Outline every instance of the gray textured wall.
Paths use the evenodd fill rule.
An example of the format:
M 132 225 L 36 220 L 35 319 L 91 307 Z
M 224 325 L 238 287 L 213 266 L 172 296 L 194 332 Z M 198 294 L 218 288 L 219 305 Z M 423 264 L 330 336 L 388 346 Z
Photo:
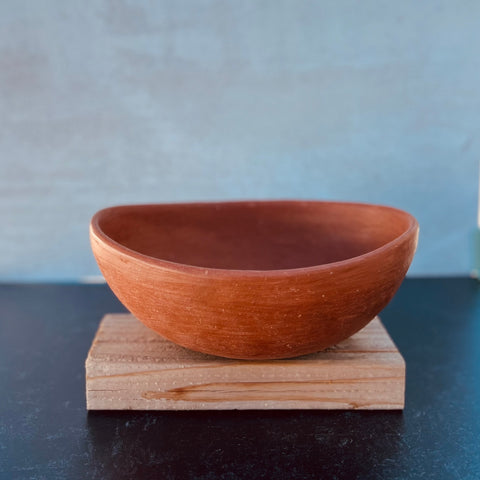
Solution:
M 0 280 L 74 279 L 99 273 L 89 250 L 87 229 L 90 216 L 100 207 L 121 203 L 244 198 L 309 198 L 354 200 L 389 204 L 412 211 L 421 223 L 421 243 L 411 274 L 468 274 L 473 263 L 471 237 L 476 223 L 477 161 L 480 157 L 480 28 L 480 2 L 472 1 L 276 1 L 89 1 L 85 2 L 6 0 L 0 2 L 0 214 Z

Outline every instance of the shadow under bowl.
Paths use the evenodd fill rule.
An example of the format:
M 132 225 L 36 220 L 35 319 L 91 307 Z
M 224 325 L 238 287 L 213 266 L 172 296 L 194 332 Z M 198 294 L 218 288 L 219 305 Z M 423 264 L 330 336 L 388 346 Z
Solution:
M 418 223 L 409 213 L 389 207 L 354 203 L 309 201 L 244 201 L 236 202 L 138 205 L 111 207 L 100 211 L 92 218 L 90 229 L 91 245 L 98 264 L 108 284 L 123 304 L 143 323 L 167 339 L 192 350 L 236 359 L 264 359 L 287 358 L 319 351 L 340 342 L 360 330 L 384 308 L 398 289 L 413 259 L 418 239 Z

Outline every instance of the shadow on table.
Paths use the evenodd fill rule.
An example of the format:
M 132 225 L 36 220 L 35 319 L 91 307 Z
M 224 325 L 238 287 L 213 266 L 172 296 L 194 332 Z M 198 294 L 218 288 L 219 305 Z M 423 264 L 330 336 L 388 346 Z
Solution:
M 90 412 L 87 417 L 88 439 L 88 469 L 100 478 L 154 478 L 198 478 L 202 479 L 225 478 L 289 478 L 325 478 L 349 479 L 384 478 L 397 464 L 404 425 L 402 412 L 249 411 L 203 412 Z

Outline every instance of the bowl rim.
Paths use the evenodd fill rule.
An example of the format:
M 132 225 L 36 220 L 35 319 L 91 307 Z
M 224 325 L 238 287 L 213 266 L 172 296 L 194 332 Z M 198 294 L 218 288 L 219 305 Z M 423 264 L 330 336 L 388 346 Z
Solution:
M 163 270 L 204 276 L 221 277 L 243 276 L 250 277 L 278 277 L 295 276 L 302 273 L 306 274 L 331 270 L 343 266 L 357 264 L 368 258 L 375 256 L 400 244 L 403 240 L 414 232 L 419 230 L 419 223 L 413 215 L 401 209 L 385 205 L 361 202 L 318 200 L 310 200 L 281 199 L 277 200 L 240 200 L 218 201 L 180 202 L 126 204 L 112 206 L 101 209 L 94 214 L 90 222 L 90 235 L 103 242 L 113 250 L 142 262 L 150 266 L 154 266 Z M 177 205 L 186 207 L 204 205 L 212 206 L 221 204 L 252 205 L 261 204 L 265 205 L 272 204 L 278 205 L 283 204 L 303 204 L 321 204 L 363 207 L 375 207 L 402 214 L 409 222 L 408 226 L 404 232 L 385 244 L 364 254 L 333 262 L 310 266 L 285 269 L 259 270 L 239 269 L 229 269 L 191 265 L 162 259 L 144 254 L 123 245 L 104 233 L 99 224 L 101 217 L 107 212 L 129 208 L 148 208 L 171 205 Z

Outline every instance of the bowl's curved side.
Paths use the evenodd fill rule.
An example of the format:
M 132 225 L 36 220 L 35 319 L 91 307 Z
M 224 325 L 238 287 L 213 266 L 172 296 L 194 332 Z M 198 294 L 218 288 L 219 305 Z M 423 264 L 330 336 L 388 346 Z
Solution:
M 233 270 L 230 276 L 209 274 L 209 269 L 183 270 L 160 265 L 119 250 L 107 242 L 91 228 L 91 244 L 97 262 L 107 282 L 120 300 L 139 320 L 169 340 L 196 351 L 239 359 L 262 359 L 287 358 L 322 350 L 350 336 L 362 328 L 387 305 L 399 287 L 412 261 L 417 244 L 418 225 L 407 231 L 397 242 L 363 256 L 339 263 L 304 269 L 286 270 L 280 274 L 248 275 Z

